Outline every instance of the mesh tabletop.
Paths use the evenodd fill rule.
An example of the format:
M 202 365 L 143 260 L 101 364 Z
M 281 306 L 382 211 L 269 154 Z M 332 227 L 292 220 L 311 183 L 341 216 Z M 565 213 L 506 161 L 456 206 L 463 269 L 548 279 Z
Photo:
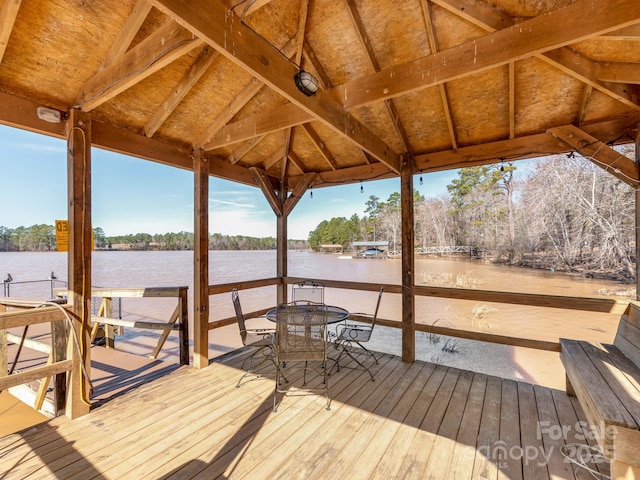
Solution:
M 309 318 L 322 318 L 318 315 L 312 315 L 318 312 L 319 309 L 325 309 L 327 319 L 326 323 L 330 324 L 340 322 L 348 317 L 349 313 L 346 309 L 337 306 L 313 304 L 301 304 L 293 306 L 291 305 L 277 307 L 268 311 L 266 314 L 266 318 L 271 321 L 275 322 L 278 310 L 285 308 L 289 310 L 293 308 L 302 315 L 309 314 Z

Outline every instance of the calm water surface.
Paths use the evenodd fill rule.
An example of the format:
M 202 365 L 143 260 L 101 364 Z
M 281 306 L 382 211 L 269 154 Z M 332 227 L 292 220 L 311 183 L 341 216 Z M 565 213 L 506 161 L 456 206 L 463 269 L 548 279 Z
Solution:
M 416 320 L 420 323 L 441 325 L 512 336 L 556 341 L 559 337 L 580 338 L 611 342 L 619 316 L 555 309 L 420 297 L 416 301 Z M 416 285 L 454 286 L 501 291 L 584 297 L 600 297 L 603 290 L 623 290 L 630 287 L 612 282 L 588 279 L 552 272 L 494 265 L 483 261 L 458 259 L 418 258 L 416 262 Z M 559 387 L 561 368 L 556 354 L 423 334 L 419 332 L 416 337 L 417 358 Z M 190 299 L 193 293 L 193 251 L 159 252 L 95 251 L 93 255 L 93 284 L 103 287 L 189 286 Z M 401 264 L 399 259 L 380 260 L 354 259 L 305 251 L 289 251 L 289 276 L 319 279 L 330 279 L 388 284 L 401 284 Z M 210 284 L 276 277 L 276 251 L 211 251 L 210 256 Z M 1 252 L 0 257 L 0 279 L 4 280 L 10 272 L 15 282 L 46 279 L 53 270 L 60 280 L 67 280 L 67 253 Z M 325 302 L 343 306 L 352 311 L 370 311 L 375 300 L 375 294 L 348 290 L 326 289 Z M 165 319 L 172 309 L 165 300 L 125 299 L 122 307 L 128 314 Z M 243 310 L 250 311 L 272 306 L 275 300 L 275 286 L 242 292 Z M 378 328 L 371 345 L 375 349 L 400 355 L 400 329 Z M 211 320 L 234 316 L 229 294 L 211 296 Z M 400 295 L 386 294 L 383 298 L 380 314 L 382 318 L 400 320 Z M 531 372 L 532 363 L 538 371 Z

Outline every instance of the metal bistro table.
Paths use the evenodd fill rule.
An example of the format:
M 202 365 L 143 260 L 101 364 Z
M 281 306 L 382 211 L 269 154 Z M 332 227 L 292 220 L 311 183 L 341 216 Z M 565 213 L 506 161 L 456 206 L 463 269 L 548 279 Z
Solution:
M 318 306 L 326 309 L 327 321 L 326 320 L 327 325 L 337 323 L 344 320 L 349 316 L 349 312 L 343 308 L 335 306 L 322 304 L 304 303 L 300 303 L 298 304 L 287 304 L 276 307 L 268 311 L 265 315 L 267 319 L 275 323 L 276 321 L 277 313 L 279 308 L 285 309 L 283 308 L 291 309 L 292 307 L 304 315 L 306 313 L 313 313 L 318 310 Z M 336 359 L 328 356 L 327 360 L 332 360 L 337 368 L 338 364 Z M 329 369 L 330 372 L 333 369 Z
M 306 313 L 314 313 L 317 309 L 319 305 L 326 309 L 327 319 L 327 324 L 337 323 L 346 319 L 349 315 L 349 313 L 346 309 L 336 306 L 320 304 L 315 304 L 302 303 L 294 305 L 289 304 L 285 306 L 273 308 L 266 313 L 266 318 L 272 322 L 276 322 L 278 308 L 287 308 L 289 309 L 294 308 L 303 314 Z

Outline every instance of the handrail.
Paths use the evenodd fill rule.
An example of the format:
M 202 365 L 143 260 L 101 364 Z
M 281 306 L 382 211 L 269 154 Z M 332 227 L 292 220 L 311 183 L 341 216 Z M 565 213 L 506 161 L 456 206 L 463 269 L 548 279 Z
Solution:
M 0 391 L 26 384 L 35 380 L 40 380 L 40 385 L 32 406 L 37 410 L 41 410 L 45 402 L 47 390 L 52 376 L 55 378 L 54 399 L 50 409 L 54 415 L 64 411 L 66 400 L 66 373 L 73 369 L 73 360 L 66 358 L 69 339 L 65 322 L 68 316 L 70 305 L 50 306 L 45 306 L 48 302 L 27 301 L 3 298 L 0 302 Z M 22 372 L 8 374 L 8 342 L 20 344 L 26 344 L 29 348 L 49 354 L 47 364 L 43 366 L 32 367 Z M 7 329 L 18 327 L 25 327 L 25 333 L 27 326 L 50 322 L 52 339 L 51 344 L 40 342 L 36 340 L 23 338 L 10 334 Z M 14 309 L 7 311 L 7 307 Z
M 92 288 L 91 297 L 103 298 L 97 315 L 91 317 L 93 324 L 91 336 L 91 341 L 95 340 L 100 324 L 104 325 L 107 338 L 107 347 L 114 347 L 114 327 L 123 327 L 158 330 L 163 330 L 150 357 L 155 359 L 162 348 L 172 330 L 178 330 L 179 334 L 180 357 L 179 361 L 181 365 L 189 365 L 189 350 L 187 286 L 175 286 L 170 287 L 108 287 Z M 178 302 L 175 308 L 167 322 L 129 321 L 111 317 L 111 303 L 114 298 L 177 298 Z M 54 289 L 54 294 L 59 297 L 67 296 L 67 289 Z
M 415 296 L 421 296 L 522 305 L 534 307 L 557 308 L 602 313 L 623 314 L 631 301 L 612 299 L 509 292 L 415 285 L 412 290 Z M 560 341 L 540 340 L 439 326 L 415 323 L 415 330 L 424 332 L 493 343 L 556 352 L 560 351 Z M 229 292 L 234 288 L 241 290 L 277 284 L 290 285 L 309 279 L 305 277 L 284 277 L 279 279 L 266 279 L 209 286 L 209 295 Z M 374 283 L 319 279 L 326 288 L 348 289 L 377 292 L 381 285 Z M 234 316 L 209 323 L 209 330 L 232 324 L 236 321 Z M 393 328 L 402 328 L 401 321 L 378 318 L 378 324 Z M 404 288 L 400 285 L 385 284 L 385 293 L 394 294 L 401 294 Z M 249 313 L 247 316 L 258 316 L 264 314 L 267 309 Z

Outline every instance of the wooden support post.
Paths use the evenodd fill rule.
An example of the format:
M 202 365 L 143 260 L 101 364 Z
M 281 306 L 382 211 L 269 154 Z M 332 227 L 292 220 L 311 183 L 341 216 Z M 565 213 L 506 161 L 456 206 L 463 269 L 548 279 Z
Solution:
M 76 337 L 68 343 L 68 358 L 73 360 L 73 368 L 70 373 L 69 392 L 66 407 L 66 415 L 73 419 L 89 412 L 90 406 L 89 380 L 83 373 L 89 374 L 91 367 L 90 340 L 91 305 L 91 256 L 92 244 L 91 203 L 91 114 L 77 110 L 70 110 L 67 123 L 68 217 L 68 280 L 69 302 L 72 307 L 71 316 Z
M 7 329 L 0 329 L 0 377 L 7 376 L 8 374 L 8 367 L 7 348 L 8 344 L 7 339 Z M 0 312 L 6 311 L 6 307 L 4 305 L 0 305 Z
M 413 180 L 413 158 L 410 154 L 403 157 L 401 169 L 401 201 L 402 223 L 402 347 L 402 361 L 407 362 L 415 362 L 415 299 L 413 290 L 415 274 L 414 231 L 414 203 Z
M 636 188 L 635 191 L 635 234 L 636 256 L 636 300 L 640 300 L 640 275 L 638 266 L 640 257 L 640 189 Z M 639 168 L 640 164 L 640 123 L 637 127 L 635 143 L 635 156 L 636 168 Z
M 188 296 L 187 287 L 180 288 L 179 294 L 178 307 L 180 310 L 180 316 L 179 320 L 180 324 L 179 336 L 180 352 L 180 365 L 189 365 L 189 344 L 188 311 Z
M 209 241 L 208 237 L 209 211 L 209 160 L 201 149 L 194 152 L 194 270 L 194 300 L 193 365 L 197 368 L 208 367 L 209 359 L 208 345 L 209 301 L 208 289 L 209 285 Z
M 277 277 L 280 279 L 285 278 L 288 274 L 288 242 L 287 238 L 288 234 L 287 221 L 288 217 L 283 213 L 277 216 L 277 233 L 276 237 L 277 241 L 277 257 L 276 261 Z M 277 288 L 277 304 L 287 302 L 287 284 L 280 283 Z
M 54 363 L 63 361 L 67 359 L 66 353 L 69 339 L 64 319 L 51 322 L 52 344 L 52 359 Z M 54 399 L 53 403 L 55 416 L 65 415 L 65 401 L 67 393 L 66 374 L 56 374 L 54 377 Z

